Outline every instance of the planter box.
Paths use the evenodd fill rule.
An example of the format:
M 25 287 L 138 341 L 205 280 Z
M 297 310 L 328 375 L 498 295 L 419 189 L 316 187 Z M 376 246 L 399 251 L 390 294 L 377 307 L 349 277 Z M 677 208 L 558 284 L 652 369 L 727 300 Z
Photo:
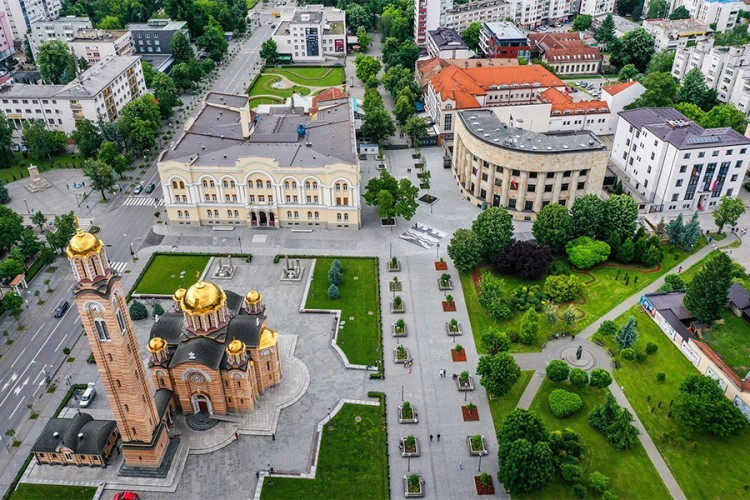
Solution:
M 444 271 L 448 269 L 448 267 L 447 262 L 443 261 L 444 262 L 436 261 L 438 262 L 434 262 L 435 268 L 435 270 L 442 271 Z
M 453 302 L 442 301 L 442 307 L 444 312 L 455 312 L 456 310 L 456 305 L 455 301 Z
M 398 359 L 397 352 L 398 348 L 394 348 L 394 362 L 398 364 L 402 364 L 406 362 L 409 358 L 410 356 L 410 352 L 408 348 L 404 348 L 406 354 L 405 359 Z
M 473 410 L 469 410 L 467 406 L 463 406 L 461 407 L 463 419 L 465 421 L 478 421 L 479 419 L 478 408 L 475 406 Z
M 453 290 L 453 287 L 452 280 L 447 280 L 447 282 L 442 281 L 439 277 L 438 279 L 438 283 L 440 291 Z
M 481 455 L 484 456 L 488 454 L 486 443 L 484 436 L 482 436 L 482 449 L 478 451 L 472 448 L 471 439 L 474 436 L 467 436 L 467 444 L 469 451 L 470 455 L 477 456 Z
M 481 483 L 480 476 L 475 476 L 474 478 L 477 495 L 495 495 L 494 483 L 491 476 L 490 478 L 490 484 L 487 486 L 485 486 Z
M 401 314 L 405 313 L 405 303 L 402 301 L 400 308 L 401 309 L 396 309 L 396 307 L 392 300 L 390 306 L 390 312 L 392 313 Z
M 424 488 L 424 481 L 421 475 L 420 478 L 419 491 L 415 492 L 409 492 L 408 477 L 404 476 L 403 480 L 404 490 L 404 495 L 406 498 L 415 497 L 425 497 Z
M 392 266 L 390 260 L 388 263 L 388 271 L 391 272 L 399 272 L 400 270 L 400 262 L 397 261 L 396 266 L 394 267 Z
M 467 360 L 466 351 L 464 350 L 463 349 L 460 353 L 454 349 L 451 349 L 451 354 L 453 362 L 464 362 Z
M 393 324 L 391 326 L 392 336 L 397 337 L 406 337 L 407 335 L 407 325 L 404 325 L 403 332 L 397 332 L 396 330 L 396 326 L 397 325 Z
M 406 424 L 414 424 L 418 423 L 418 415 L 416 410 L 414 406 L 412 406 L 412 418 L 407 419 L 403 418 L 402 411 L 402 407 L 398 405 L 398 417 L 399 423 Z
M 403 290 L 403 284 L 401 281 L 397 282 L 390 281 L 389 284 L 389 288 L 391 292 L 398 292 Z
M 475 389 L 473 383 L 473 379 L 471 375 L 469 375 L 468 382 L 468 386 L 462 386 L 460 383 L 460 379 L 458 376 L 456 379 L 457 390 L 461 392 L 472 391 Z
M 451 330 L 450 323 L 451 322 L 446 322 L 446 332 L 448 336 L 461 336 L 462 334 L 462 329 L 460 323 L 460 321 L 457 325 L 455 330 Z
M 401 445 L 401 456 L 406 458 L 407 457 L 417 457 L 421 455 L 420 447 L 418 438 L 415 437 L 415 442 L 414 451 L 406 451 L 405 437 L 400 440 Z

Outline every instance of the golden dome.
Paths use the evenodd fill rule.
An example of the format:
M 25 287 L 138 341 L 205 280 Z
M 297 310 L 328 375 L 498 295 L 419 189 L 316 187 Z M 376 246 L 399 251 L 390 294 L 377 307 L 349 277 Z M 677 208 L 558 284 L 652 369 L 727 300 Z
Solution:
M 226 348 L 227 353 L 231 355 L 238 355 L 242 354 L 245 350 L 246 346 L 241 340 L 235 339 L 228 344 Z
M 159 337 L 154 337 L 148 342 L 147 349 L 149 352 L 155 354 L 161 352 L 167 348 L 167 342 L 163 339 Z
M 78 217 L 74 218 L 77 228 L 76 232 L 69 242 L 66 252 L 71 257 L 85 257 L 94 253 L 98 253 L 101 249 L 104 243 L 97 237 L 89 232 L 84 232 L 78 225 Z
M 199 280 L 189 288 L 181 299 L 180 304 L 183 311 L 189 314 L 204 314 L 214 312 L 225 305 L 226 301 L 226 294 L 220 287 L 212 283 Z
M 184 288 L 180 288 L 174 292 L 173 299 L 177 302 L 181 302 L 184 297 L 186 293 L 186 291 Z
M 245 301 L 251 304 L 254 304 L 260 301 L 262 297 L 260 293 L 259 292 L 255 290 L 250 290 L 245 297 Z
M 259 341 L 258 350 L 262 350 L 276 345 L 278 337 L 278 333 L 266 327 L 263 327 L 260 334 L 260 339 Z

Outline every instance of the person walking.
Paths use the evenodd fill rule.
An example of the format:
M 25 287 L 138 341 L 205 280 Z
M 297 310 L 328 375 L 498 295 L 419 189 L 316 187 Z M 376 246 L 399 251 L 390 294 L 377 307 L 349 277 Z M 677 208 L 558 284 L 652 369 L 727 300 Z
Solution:
M 459 460 L 459 466 L 460 470 L 463 470 L 464 468 L 462 460 Z
M 431 433 L 429 436 L 430 442 L 434 441 L 433 440 L 433 436 Z
M 441 438 L 441 434 L 438 433 L 437 436 L 437 441 L 439 442 Z

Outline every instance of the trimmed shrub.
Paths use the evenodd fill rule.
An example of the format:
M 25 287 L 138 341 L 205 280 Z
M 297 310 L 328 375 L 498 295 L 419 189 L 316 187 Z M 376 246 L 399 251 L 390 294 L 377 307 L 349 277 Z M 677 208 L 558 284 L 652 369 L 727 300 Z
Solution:
M 626 348 L 621 350 L 621 355 L 623 359 L 630 361 L 634 360 L 636 356 L 635 350 L 632 348 Z
M 586 236 L 582 236 L 569 242 L 566 246 L 566 252 L 569 260 L 572 264 L 581 269 L 588 269 L 598 263 L 606 261 L 610 254 L 610 247 L 606 242 L 598 241 Z
M 652 342 L 649 342 L 646 347 L 645 352 L 646 350 L 646 354 L 651 355 L 657 352 L 659 346 Z
M 135 321 L 145 319 L 148 317 L 148 312 L 146 306 L 142 303 L 134 299 L 129 306 L 129 312 L 131 319 Z
M 328 289 L 327 294 L 329 299 L 334 300 L 339 298 L 339 289 L 335 284 L 331 284 Z
M 155 319 L 157 316 L 161 316 L 166 313 L 165 312 L 162 306 L 161 306 L 158 302 L 154 304 L 152 312 Z
M 580 499 L 585 499 L 586 497 L 586 487 L 581 484 L 576 484 L 574 485 L 573 486 L 573 492 L 576 497 Z
M 544 291 L 549 297 L 553 301 L 557 303 L 562 303 L 571 301 L 578 297 L 583 291 L 583 285 L 579 279 L 573 275 L 559 275 L 557 276 L 550 276 L 546 278 L 544 285 Z
M 329 270 L 328 277 L 329 283 L 336 286 L 340 286 L 343 280 L 343 276 L 340 270 L 339 270 L 333 266 Z
M 642 351 L 637 351 L 635 357 L 637 362 L 641 363 L 645 362 L 647 358 L 647 354 L 646 353 Z
M 560 469 L 563 479 L 569 482 L 575 482 L 579 480 L 583 477 L 583 472 L 578 465 L 566 463 L 562 465 Z
M 598 492 L 602 493 L 608 489 L 610 479 L 599 471 L 593 471 L 589 476 L 589 483 L 593 489 Z
M 569 379 L 572 384 L 578 387 L 583 387 L 587 385 L 589 381 L 588 374 L 583 370 L 578 368 L 574 368 L 569 375 Z
M 582 399 L 577 394 L 561 389 L 555 389 L 550 394 L 548 400 L 551 412 L 558 418 L 564 418 L 578 412 L 582 407 Z
M 666 380 L 666 376 L 665 372 L 658 372 L 656 378 L 658 383 L 659 382 L 663 382 Z
M 607 490 L 602 493 L 602 500 L 616 500 L 618 499 L 618 495 L 612 491 L 611 490 Z
M 566 362 L 559 360 L 553 360 L 547 365 L 546 370 L 546 375 L 548 379 L 554 382 L 562 382 L 567 380 L 570 370 L 570 369 Z
M 597 333 L 604 335 L 615 335 L 619 331 L 615 322 L 611 320 L 604 320 L 597 331 Z
M 609 386 L 612 382 L 612 377 L 610 373 L 606 370 L 602 368 L 597 368 L 592 371 L 590 378 L 590 385 L 597 388 L 605 388 Z

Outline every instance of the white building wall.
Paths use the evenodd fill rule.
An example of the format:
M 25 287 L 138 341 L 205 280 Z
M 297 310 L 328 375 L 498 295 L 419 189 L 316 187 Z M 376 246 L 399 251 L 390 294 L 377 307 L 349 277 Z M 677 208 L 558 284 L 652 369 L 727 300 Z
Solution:
M 605 15 L 614 12 L 614 8 L 615 4 L 614 0 L 582 0 L 580 6 L 580 14 L 592 15 L 593 16 Z
M 1 0 L 0 6 L 0 10 L 5 10 L 8 15 L 9 21 L 14 38 L 18 43 L 22 42 L 32 23 L 45 19 L 57 19 L 62 6 L 62 0 Z
M 66 42 L 73 39 L 79 29 L 92 28 L 92 22 L 87 18 L 78 18 L 68 17 L 59 19 L 52 21 L 39 21 L 32 24 L 30 28 L 31 32 L 26 35 L 33 55 L 35 59 L 40 46 L 50 40 L 56 40 Z

